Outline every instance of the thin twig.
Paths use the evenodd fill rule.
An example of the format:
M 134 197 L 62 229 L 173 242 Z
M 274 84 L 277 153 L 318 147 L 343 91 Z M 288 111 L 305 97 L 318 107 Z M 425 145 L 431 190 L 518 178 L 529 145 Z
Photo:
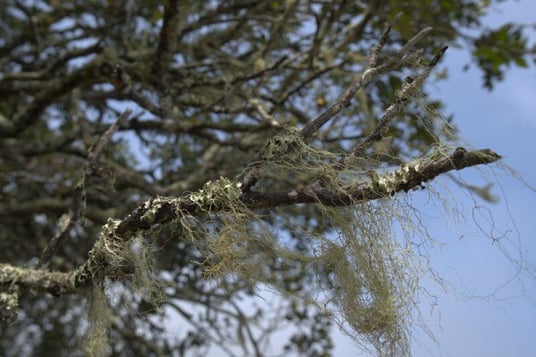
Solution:
M 361 20 L 351 28 L 348 32 L 352 32 L 336 47 L 335 53 L 338 53 L 342 51 L 347 48 L 350 43 L 359 41 L 361 39 L 367 24 L 373 19 L 377 12 L 383 0 L 374 0 L 369 2 L 367 7 L 363 12 Z
M 159 36 L 159 40 L 155 57 L 156 60 L 155 65 L 155 70 L 159 71 L 162 65 L 169 60 L 171 53 L 173 53 L 175 42 L 174 36 L 176 32 L 179 12 L 178 8 L 179 4 L 178 0 L 169 0 L 165 2 L 162 27 Z
M 102 151 L 109 142 L 112 136 L 127 119 L 133 111 L 131 109 L 127 108 L 117 119 L 99 138 L 96 142 L 89 150 L 89 154 L 87 159 L 89 165 L 95 166 L 98 158 Z
M 378 75 L 393 69 L 403 64 L 402 57 L 421 39 L 430 32 L 429 28 L 424 29 L 414 36 L 402 50 L 382 65 L 378 65 L 379 56 L 388 40 L 389 35 L 393 27 L 401 17 L 402 13 L 398 13 L 386 28 L 377 46 L 372 49 L 366 69 L 357 77 L 332 106 L 304 126 L 300 133 L 301 137 L 305 140 L 312 138 L 320 128 L 342 111 L 345 107 L 349 106 L 351 101 L 357 92 L 369 84 L 372 79 Z M 261 163 L 258 158 L 246 168 L 247 173 L 241 182 L 243 192 L 247 192 L 255 185 L 258 180 L 256 170 Z M 401 108 L 395 107 L 390 110 L 397 110 L 393 113 L 389 113 L 389 116 L 394 116 Z
M 424 37 L 430 33 L 433 29 L 432 27 L 428 27 L 423 29 L 409 40 L 398 53 L 398 55 L 400 58 L 413 49 L 417 43 L 421 41 Z
M 343 108 L 348 107 L 352 99 L 357 91 L 364 87 L 379 73 L 376 67 L 380 53 L 386 43 L 393 26 L 397 22 L 401 15 L 402 14 L 398 14 L 389 25 L 388 25 L 381 38 L 378 45 L 372 49 L 370 58 L 366 69 L 351 84 L 343 93 L 339 98 L 337 102 L 310 122 L 302 129 L 300 134 L 303 139 L 309 139 L 316 134 L 320 128 L 342 111 Z
M 65 240 L 68 234 L 72 229 L 84 213 L 85 207 L 86 187 L 89 179 L 94 173 L 97 166 L 98 157 L 109 142 L 112 136 L 130 115 L 132 110 L 127 108 L 108 129 L 104 132 L 90 149 L 86 161 L 81 180 L 75 187 L 73 203 L 70 212 L 61 216 L 58 222 L 58 232 L 54 235 L 45 248 L 35 268 L 38 269 L 45 269 L 48 263 L 57 249 Z
M 382 118 L 378 124 L 374 129 L 362 142 L 355 146 L 352 152 L 352 157 L 362 157 L 367 149 L 375 142 L 380 141 L 387 130 L 390 123 L 395 116 L 397 114 L 403 109 L 411 97 L 412 93 L 419 87 L 429 75 L 432 69 L 438 62 L 445 52 L 448 47 L 444 45 L 434 57 L 427 67 L 415 78 L 407 77 L 404 82 L 401 89 L 398 93 L 397 100 L 386 109 Z
M 378 45 L 372 48 L 368 66 L 368 68 L 373 68 L 377 67 L 377 63 L 379 58 L 379 55 L 383 49 L 386 43 L 387 43 L 388 37 L 393 28 L 399 20 L 402 15 L 402 11 L 393 18 L 392 22 L 388 25 L 383 34 L 380 40 Z

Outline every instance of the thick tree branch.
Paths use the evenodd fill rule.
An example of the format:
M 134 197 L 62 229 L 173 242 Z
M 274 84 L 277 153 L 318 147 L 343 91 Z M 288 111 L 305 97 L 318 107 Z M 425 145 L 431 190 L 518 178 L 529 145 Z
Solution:
M 406 192 L 419 186 L 424 182 L 431 181 L 440 174 L 477 165 L 493 163 L 502 157 L 489 149 L 469 151 L 459 147 L 450 155 L 434 155 L 414 160 L 400 166 L 392 172 L 383 175 L 373 174 L 370 178 L 351 185 L 342 192 L 315 184 L 299 189 L 272 193 L 250 192 L 244 193 L 237 198 L 249 209 L 267 208 L 304 203 L 312 204 L 317 203 L 329 206 L 346 206 L 358 202 L 388 197 L 402 191 Z M 127 275 L 132 273 L 130 266 L 106 268 L 107 262 L 90 254 L 90 258 L 78 271 L 68 274 L 29 270 L 6 265 L 0 265 L 0 285 L 18 284 L 22 287 L 32 288 L 57 294 L 62 293 L 72 293 L 77 289 L 85 287 L 93 283 L 93 279 L 102 279 L 109 274 L 115 277 L 118 269 Z M 123 246 L 140 230 L 147 230 L 158 224 L 165 224 L 187 213 L 195 216 L 203 213 L 198 204 L 188 198 L 170 198 L 156 197 L 146 202 L 121 221 L 116 223 L 109 222 L 102 231 L 108 238 Z M 225 210 L 227 206 L 223 202 L 220 207 L 210 206 L 211 210 Z M 96 270 L 101 273 L 95 275 Z
M 354 204 L 359 201 L 373 200 L 390 196 L 401 191 L 408 191 L 419 186 L 423 182 L 431 181 L 440 174 L 453 170 L 460 170 L 467 167 L 492 163 L 500 159 L 500 155 L 488 149 L 473 151 L 468 151 L 460 147 L 454 151 L 453 155 L 438 158 L 433 160 L 419 159 L 400 166 L 394 172 L 384 175 L 373 174 L 371 178 L 355 184 L 341 192 L 331 190 L 329 187 L 322 187 L 318 182 L 300 189 L 273 193 L 247 192 L 242 195 L 241 200 L 250 208 L 270 208 L 301 203 L 319 203 L 330 206 L 342 206 Z
M 78 291 L 74 284 L 75 272 L 66 273 L 56 272 L 51 272 L 17 267 L 7 264 L 0 263 L 0 287 L 11 286 L 16 285 L 33 291 L 46 292 L 56 295 L 74 293 Z

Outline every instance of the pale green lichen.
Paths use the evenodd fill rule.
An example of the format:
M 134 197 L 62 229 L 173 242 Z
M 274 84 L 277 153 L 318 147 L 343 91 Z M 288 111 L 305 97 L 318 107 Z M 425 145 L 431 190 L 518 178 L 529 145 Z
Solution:
M 99 284 L 93 287 L 89 300 L 89 308 L 87 321 L 88 323 L 87 329 L 83 337 L 82 343 L 86 356 L 105 356 L 109 348 L 108 335 L 108 331 L 114 315 L 108 304 L 107 296 L 106 298 L 103 286 Z
M 144 205 L 146 207 L 146 211 L 144 213 L 140 218 L 143 221 L 149 223 L 153 223 L 155 219 L 157 214 L 164 204 L 168 203 L 172 200 L 163 196 L 158 196 L 152 199 L 145 202 Z
M 385 193 L 391 193 L 396 191 L 400 186 L 409 182 L 418 171 L 421 166 L 419 162 L 410 162 L 412 163 L 407 163 L 400 166 L 396 169 L 382 174 L 379 174 L 373 170 L 369 170 L 366 172 L 368 179 L 366 183 L 371 185 L 375 191 Z
M 205 209 L 213 207 L 220 207 L 229 203 L 230 202 L 234 202 L 238 200 L 242 192 L 240 188 L 240 184 L 224 177 L 220 177 L 220 179 L 213 181 L 209 181 L 198 191 L 189 195 L 188 198 L 202 208 Z
M 113 312 L 110 307 L 105 293 L 108 280 L 121 281 L 133 287 L 138 296 L 147 295 L 147 300 L 155 305 L 160 304 L 160 297 L 159 288 L 156 280 L 151 273 L 151 247 L 140 231 L 134 236 L 124 240 L 114 234 L 121 221 L 109 219 L 104 226 L 98 240 L 89 254 L 90 259 L 95 263 L 91 270 L 93 285 L 89 298 L 90 307 L 87 320 L 88 324 L 82 343 L 86 354 L 90 356 L 104 356 L 109 349 L 108 344 L 108 333 L 113 316 Z M 163 202 L 156 202 L 157 207 Z
M 303 142 L 301 138 L 297 129 L 291 128 L 293 129 L 288 128 L 288 129 L 281 133 L 276 135 L 267 142 L 264 148 L 262 156 L 264 160 L 268 160 L 277 159 L 283 157 L 287 154 L 292 150 L 303 146 Z
M 14 290 L 6 292 L 0 292 L 0 322 L 8 323 L 13 321 L 16 317 L 18 312 L 19 304 L 18 293 Z
M 107 223 L 103 226 L 101 235 L 102 234 L 108 236 L 114 235 L 114 232 L 117 228 L 121 222 L 120 220 L 108 218 Z

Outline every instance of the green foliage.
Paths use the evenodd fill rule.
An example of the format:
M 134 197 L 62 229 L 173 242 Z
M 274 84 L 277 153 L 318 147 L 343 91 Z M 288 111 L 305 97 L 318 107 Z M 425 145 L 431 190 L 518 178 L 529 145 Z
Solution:
M 476 59 L 479 66 L 484 73 L 484 86 L 490 90 L 495 82 L 502 80 L 505 68 L 510 65 L 514 65 L 525 68 L 528 66 L 526 57 L 527 41 L 523 34 L 523 26 L 512 24 L 506 24 L 495 30 L 489 30 L 482 34 L 482 36 L 474 40 L 474 46 L 473 55 Z M 536 54 L 536 46 L 531 53 Z

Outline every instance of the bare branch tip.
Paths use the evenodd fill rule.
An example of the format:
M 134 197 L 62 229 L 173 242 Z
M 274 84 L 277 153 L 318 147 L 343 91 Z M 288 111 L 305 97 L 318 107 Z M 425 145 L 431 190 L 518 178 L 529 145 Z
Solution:
M 133 110 L 127 107 L 123 112 L 121 115 L 122 118 L 125 118 L 131 115 L 132 111 Z
M 391 22 L 391 26 L 395 26 L 396 24 L 399 20 L 403 14 L 402 10 L 401 12 L 400 12 L 396 14 Z
M 430 26 L 428 27 L 427 27 L 421 30 L 421 32 L 423 32 L 427 34 L 431 32 L 433 29 L 434 28 Z
M 387 38 L 390 33 L 392 29 L 398 22 L 400 18 L 403 14 L 403 12 L 399 12 L 397 15 L 395 15 L 393 19 L 389 24 L 383 34 L 382 39 L 380 42 L 380 43 L 384 43 L 387 39 Z
M 443 56 L 448 48 L 448 45 L 444 45 L 439 51 L 430 62 L 429 65 L 429 67 L 434 67 L 439 61 Z

